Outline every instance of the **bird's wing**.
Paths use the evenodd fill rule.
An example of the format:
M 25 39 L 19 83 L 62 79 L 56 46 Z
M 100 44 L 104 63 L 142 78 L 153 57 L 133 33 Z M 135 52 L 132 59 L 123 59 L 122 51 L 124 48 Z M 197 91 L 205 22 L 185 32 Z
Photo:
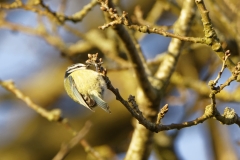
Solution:
M 107 103 L 101 99 L 101 97 L 99 93 L 95 90 L 94 90 L 90 92 L 90 96 L 94 101 L 95 99 L 95 101 L 99 107 L 100 107 L 105 111 L 109 113 L 111 113 L 111 110 L 110 112 L 109 107 Z
M 70 76 L 69 75 L 69 80 L 71 87 L 71 88 L 76 99 L 77 99 L 78 103 L 84 106 L 94 112 L 94 110 L 90 107 L 89 107 L 83 98 L 83 97 L 79 92 L 77 89 L 74 79 Z

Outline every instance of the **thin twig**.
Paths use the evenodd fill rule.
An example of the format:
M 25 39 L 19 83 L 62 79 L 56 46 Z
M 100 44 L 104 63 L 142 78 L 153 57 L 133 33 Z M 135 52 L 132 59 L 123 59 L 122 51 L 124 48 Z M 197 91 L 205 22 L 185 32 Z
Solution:
M 162 119 L 163 119 L 165 115 L 168 111 L 168 104 L 166 104 L 162 109 L 161 107 L 160 113 L 159 111 L 157 119 L 156 124 L 160 124 Z
M 60 150 L 59 151 L 53 159 L 54 160 L 61 160 L 65 158 L 69 153 L 83 138 L 89 131 L 91 126 L 91 123 L 90 122 L 86 122 L 83 128 L 66 144 L 64 144 L 62 145 Z
M 103 159 L 100 154 L 93 149 L 88 143 L 85 139 L 82 139 L 80 142 L 83 147 L 85 150 L 85 152 L 89 153 L 97 160 L 103 160 Z
M 11 80 L 5 81 L 1 81 L 0 79 L 0 85 L 7 90 L 12 93 L 18 98 L 20 99 L 27 104 L 27 106 L 31 108 L 37 112 L 38 113 L 45 118 L 50 121 L 57 121 L 57 122 L 62 120 L 61 114 L 61 110 L 59 109 L 53 109 L 52 111 L 48 111 L 46 110 L 42 107 L 34 103 L 29 97 L 24 95 L 21 91 L 16 88 L 13 81 Z
M 225 54 L 218 37 L 212 25 L 211 20 L 209 15 L 209 11 L 206 8 L 204 2 L 204 0 L 195 0 L 196 4 L 201 15 L 202 19 L 201 19 L 203 24 L 205 37 L 207 39 L 208 43 L 212 48 L 213 51 L 215 51 L 219 58 L 222 58 L 224 55 Z M 232 59 L 228 59 L 226 63 L 228 69 L 232 70 L 230 71 L 234 70 L 235 64 L 230 60 Z
M 144 91 L 144 94 L 150 99 L 156 98 L 156 94 L 152 86 L 147 77 L 149 77 L 148 76 L 144 67 L 143 62 L 133 41 L 131 37 L 125 28 L 121 25 L 116 25 L 114 29 L 118 35 L 121 39 L 125 46 L 128 51 L 128 58 L 129 56 L 131 62 L 134 67 L 134 69 L 138 82 L 140 86 Z M 101 9 L 107 13 L 108 13 L 111 18 L 115 20 L 105 25 L 113 26 L 116 24 L 123 24 L 127 25 L 127 20 L 126 18 L 127 14 L 125 11 L 120 17 L 117 13 L 116 9 L 114 9 L 114 6 L 111 0 L 108 1 L 104 0 L 98 0 L 101 5 Z M 106 26 L 102 26 L 101 29 L 106 28 Z
M 52 10 L 49 6 L 45 4 L 43 0 L 34 1 L 34 4 L 25 4 L 20 1 L 22 0 L 15 0 L 13 3 L 7 4 L 4 3 L 0 4 L 0 9 L 19 9 L 19 8 L 32 11 L 37 13 L 40 15 L 44 15 L 53 20 L 55 20 L 61 24 L 65 22 L 66 21 L 70 21 L 76 23 L 82 21 L 82 20 L 89 11 L 97 4 L 97 0 L 92 0 L 90 3 L 83 7 L 83 9 L 77 12 L 70 16 L 65 15 L 60 12 L 56 12 Z
M 50 111 L 48 111 L 42 107 L 34 103 L 29 97 L 24 95 L 20 90 L 16 88 L 13 81 L 12 80 L 4 81 L 0 80 L 0 85 L 7 90 L 12 93 L 18 98 L 27 104 L 27 106 L 34 110 L 38 113 L 43 117 L 52 122 L 58 122 L 68 129 L 71 133 L 73 135 L 77 134 L 76 133 L 76 131 L 71 126 L 67 119 L 62 117 L 61 114 L 61 110 L 59 109 L 54 109 Z

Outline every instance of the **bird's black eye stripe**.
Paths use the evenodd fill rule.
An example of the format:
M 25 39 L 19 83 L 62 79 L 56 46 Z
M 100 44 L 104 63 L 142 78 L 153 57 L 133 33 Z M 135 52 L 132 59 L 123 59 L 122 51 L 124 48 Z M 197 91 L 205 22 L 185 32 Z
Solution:
M 89 66 L 87 66 L 83 64 L 79 63 L 80 64 L 75 64 L 68 67 L 65 73 L 65 78 L 69 76 L 72 72 L 78 70 L 85 69 Z
M 68 77 L 69 76 L 71 72 L 66 71 L 65 74 L 64 78 Z

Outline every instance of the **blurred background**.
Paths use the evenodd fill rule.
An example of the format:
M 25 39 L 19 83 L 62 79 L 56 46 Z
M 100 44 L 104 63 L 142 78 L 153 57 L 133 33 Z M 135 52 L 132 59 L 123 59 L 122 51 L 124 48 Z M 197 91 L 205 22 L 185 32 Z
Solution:
M 32 101 L 48 110 L 58 108 L 62 110 L 63 117 L 67 118 L 74 129 L 79 130 L 83 127 L 86 121 L 91 121 L 93 125 L 85 138 L 92 147 L 100 153 L 108 153 L 109 159 L 122 159 L 128 148 L 135 122 L 130 113 L 117 101 L 112 93 L 108 92 L 106 99 L 113 114 L 108 114 L 97 107 L 94 113 L 76 103 L 66 95 L 63 85 L 63 81 L 66 68 L 71 64 L 86 61 L 88 52 L 92 54 L 98 52 L 104 59 L 104 66 L 109 70 L 108 75 L 113 84 L 126 100 L 129 95 L 135 95 L 137 85 L 133 70 L 129 66 L 123 46 L 111 28 L 102 31 L 97 28 L 106 22 L 98 4 L 87 13 L 81 22 L 75 23 L 68 21 L 63 25 L 50 20 L 48 16 L 41 16 L 24 7 L 13 9 L 4 9 L 0 7 L 0 80 L 13 80 L 17 88 L 32 99 Z M 61 144 L 70 140 L 72 136 L 65 127 L 55 122 L 50 122 L 42 117 L 11 93 L 0 87 L 0 159 L 7 160 L 13 160 L 17 159 L 32 160 L 52 159 L 60 149 Z M 221 62 L 209 46 L 197 44 L 185 43 L 176 70 L 164 98 L 162 105 L 169 103 L 169 111 L 163 120 L 163 124 L 178 123 L 195 119 L 201 115 L 205 106 L 209 103 L 208 93 L 199 92 L 186 83 L 178 84 L 175 79 L 181 77 L 185 82 L 190 81 L 206 87 L 208 80 L 215 78 L 221 66 Z M 225 126 L 214 120 L 208 120 L 202 124 L 177 131 L 175 130 L 155 134 L 154 141 L 154 147 L 150 159 L 164 159 L 162 155 L 167 155 L 168 159 L 196 160 L 211 159 L 240 159 L 240 131 L 237 125 Z M 236 9 L 240 2 L 236 0 L 208 0 L 206 4 L 215 28 L 224 48 L 231 50 L 232 58 L 235 62 L 239 62 L 240 30 L 240 15 Z M 164 26 L 171 32 L 171 27 L 178 18 L 183 1 L 165 0 L 147 1 L 141 0 L 125 1 L 114 1 L 123 10 L 127 11 L 133 22 L 137 23 L 134 10 L 140 6 L 144 19 L 152 24 Z M 167 50 L 170 39 L 160 35 L 133 33 L 140 43 L 141 48 L 153 71 L 159 63 Z M 62 12 L 67 15 L 71 15 L 80 10 L 86 5 L 90 3 L 90 0 L 60 0 L 43 0 L 53 11 Z M 236 112 L 240 114 L 239 99 L 235 98 L 224 99 L 220 97 L 218 101 L 218 107 L 221 114 L 226 106 L 232 107 Z M 69 160 L 78 159 L 91 159 L 81 145 L 77 145 L 65 159 Z M 189 36 L 199 37 L 204 36 L 199 14 L 197 10 Z M 225 91 L 231 95 L 235 95 L 240 92 L 238 83 L 232 83 Z M 226 69 L 218 84 L 223 83 L 231 74 Z M 14 1 L 0 0 L 0 4 L 9 4 Z M 34 1 L 21 1 L 26 5 L 33 5 Z

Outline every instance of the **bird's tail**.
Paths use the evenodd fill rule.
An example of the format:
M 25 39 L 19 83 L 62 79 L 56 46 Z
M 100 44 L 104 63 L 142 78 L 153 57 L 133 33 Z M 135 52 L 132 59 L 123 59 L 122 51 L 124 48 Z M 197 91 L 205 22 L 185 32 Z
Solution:
M 99 107 L 100 107 L 105 111 L 109 113 L 111 113 L 111 110 L 110 112 L 109 107 L 107 103 L 103 100 L 102 99 L 99 93 L 98 92 L 93 90 L 93 91 L 90 92 L 90 95 L 93 100 L 95 100 L 95 101 Z

